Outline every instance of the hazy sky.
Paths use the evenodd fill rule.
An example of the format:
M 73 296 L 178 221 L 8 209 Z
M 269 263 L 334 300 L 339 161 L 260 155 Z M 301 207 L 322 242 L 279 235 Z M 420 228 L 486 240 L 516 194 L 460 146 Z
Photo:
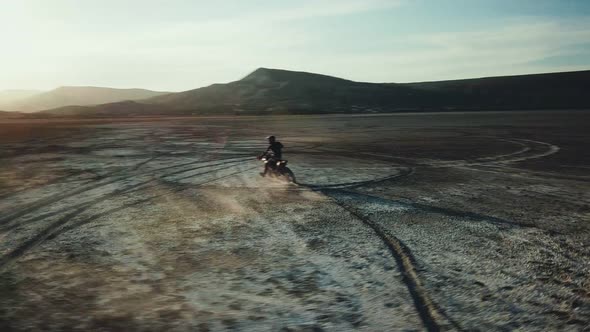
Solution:
M 137 87 L 174 91 L 192 89 L 213 83 L 237 80 L 258 67 L 266 67 L 317 72 L 360 81 L 381 82 L 401 82 L 585 69 L 590 69 L 590 0 L 316 0 L 283 1 L 275 0 L 161 0 L 0 0 L 0 89 L 28 88 L 48 89 L 63 85 L 89 85 L 119 87 Z

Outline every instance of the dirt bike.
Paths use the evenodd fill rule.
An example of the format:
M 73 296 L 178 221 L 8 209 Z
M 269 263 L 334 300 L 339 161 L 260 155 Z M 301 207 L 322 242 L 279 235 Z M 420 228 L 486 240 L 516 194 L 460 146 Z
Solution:
M 267 175 L 278 178 L 281 178 L 291 183 L 296 183 L 295 176 L 293 172 L 287 167 L 287 160 L 280 160 L 275 158 L 269 153 L 265 153 L 256 159 L 261 160 L 269 166 L 268 167 Z

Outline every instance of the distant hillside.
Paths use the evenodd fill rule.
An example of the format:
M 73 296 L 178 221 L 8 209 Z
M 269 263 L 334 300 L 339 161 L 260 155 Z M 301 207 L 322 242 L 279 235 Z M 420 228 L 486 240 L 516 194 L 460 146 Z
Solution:
M 70 107 L 47 111 L 42 113 L 63 116 L 114 116 L 210 114 L 295 114 L 385 112 L 412 111 L 437 111 L 460 110 L 470 111 L 524 109 L 557 109 L 590 108 L 590 71 L 486 78 L 449 81 L 400 84 L 390 83 L 362 83 L 318 74 L 261 68 L 240 80 L 225 84 L 214 84 L 207 87 L 176 93 L 167 94 L 146 99 L 133 103 L 113 103 L 88 107 Z
M 4 102 L 8 102 L 26 98 L 42 92 L 41 90 L 32 90 L 13 89 L 9 90 L 1 90 L 0 93 L 0 101 Z
M 160 92 L 141 89 L 120 89 L 97 87 L 61 87 L 50 91 L 36 94 L 23 99 L 16 100 L 3 106 L 3 108 L 11 111 L 32 112 L 72 105 L 84 106 L 87 105 L 95 105 L 130 100 L 138 100 L 166 94 L 169 92 Z
M 23 117 L 23 114 L 18 112 L 14 112 L 0 111 L 0 118 L 19 118 Z
M 0 109 L 4 109 L 11 104 L 23 99 L 30 97 L 37 94 L 41 93 L 43 91 L 35 90 L 2 90 L 0 93 Z
M 120 117 L 133 116 L 138 116 L 158 114 L 162 114 L 166 112 L 165 108 L 159 105 L 149 104 L 133 101 L 124 101 L 122 102 L 108 103 L 95 106 L 66 106 L 31 114 L 31 116 L 36 116 L 38 115 L 56 117 L 83 117 L 88 116 L 99 117 L 122 116 Z
M 164 105 L 170 110 L 193 110 L 204 113 L 216 112 L 251 113 L 317 113 L 348 112 L 352 109 L 367 111 L 380 111 L 412 108 L 433 107 L 440 98 L 439 93 L 419 90 L 401 85 L 389 84 L 363 83 L 318 74 L 261 68 L 240 80 L 226 84 L 216 84 L 203 88 L 148 99 L 144 102 Z
M 446 107 L 493 109 L 535 109 L 590 108 L 590 71 L 579 71 L 577 72 L 568 72 L 524 75 L 455 80 L 431 82 L 408 83 L 404 85 L 421 90 L 441 93 L 450 97 L 446 103 Z

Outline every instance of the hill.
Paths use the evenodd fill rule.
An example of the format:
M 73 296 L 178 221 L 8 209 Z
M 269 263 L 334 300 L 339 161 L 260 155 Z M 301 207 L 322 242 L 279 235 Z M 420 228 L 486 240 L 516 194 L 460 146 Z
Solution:
M 264 68 L 260 68 L 240 80 L 225 84 L 215 84 L 202 88 L 176 93 L 171 93 L 142 100 L 135 103 L 114 103 L 83 108 L 71 108 L 52 110 L 43 114 L 78 116 L 123 116 L 164 114 L 169 115 L 204 114 L 298 114 L 414 111 L 479 110 L 538 109 L 557 109 L 590 108 L 589 90 L 590 84 L 590 71 L 483 78 L 448 81 L 399 84 L 393 83 L 373 83 L 357 82 L 319 74 Z
M 0 92 L 0 105 L 6 105 L 10 103 L 16 102 L 16 101 L 27 98 L 40 93 L 43 91 L 35 90 L 3 90 L 1 91 Z
M 523 75 L 456 80 L 429 82 L 410 83 L 406 86 L 426 91 L 437 92 L 460 99 L 453 99 L 447 100 L 447 107 L 487 109 L 535 109 L 586 108 L 590 107 L 590 71 L 579 71 L 575 72 L 567 72 Z
M 95 106 L 66 106 L 31 114 L 30 116 L 35 117 L 39 116 L 62 117 L 110 117 L 143 116 L 166 113 L 166 109 L 160 105 L 150 104 L 133 101 L 124 101 L 122 102 L 108 103 Z
M 396 84 L 385 84 L 357 82 L 319 74 L 262 68 L 260 68 L 241 80 L 225 84 L 215 84 L 207 87 L 149 99 L 144 102 L 164 105 L 170 110 L 186 110 L 190 109 L 203 113 L 219 112 L 248 113 L 323 113 L 346 112 L 352 109 L 375 112 L 379 111 L 431 107 L 440 99 L 440 93 L 420 90 Z
M 2 119 L 9 118 L 19 118 L 23 117 L 23 114 L 18 112 L 12 112 L 4 111 L 0 111 L 0 118 L 4 118 Z
M 61 87 L 53 90 L 32 95 L 26 98 L 19 99 L 5 105 L 3 108 L 10 111 L 31 112 L 73 105 L 81 106 L 102 104 L 130 100 L 138 100 L 166 94 L 169 92 L 161 92 L 142 89 L 120 89 L 97 87 L 83 87 L 72 86 L 68 87 Z

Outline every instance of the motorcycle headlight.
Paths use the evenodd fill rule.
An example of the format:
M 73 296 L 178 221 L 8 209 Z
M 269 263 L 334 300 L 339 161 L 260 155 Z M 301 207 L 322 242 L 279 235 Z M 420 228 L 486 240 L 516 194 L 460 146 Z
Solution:
M 276 165 L 279 166 L 280 166 L 281 162 L 277 162 Z

